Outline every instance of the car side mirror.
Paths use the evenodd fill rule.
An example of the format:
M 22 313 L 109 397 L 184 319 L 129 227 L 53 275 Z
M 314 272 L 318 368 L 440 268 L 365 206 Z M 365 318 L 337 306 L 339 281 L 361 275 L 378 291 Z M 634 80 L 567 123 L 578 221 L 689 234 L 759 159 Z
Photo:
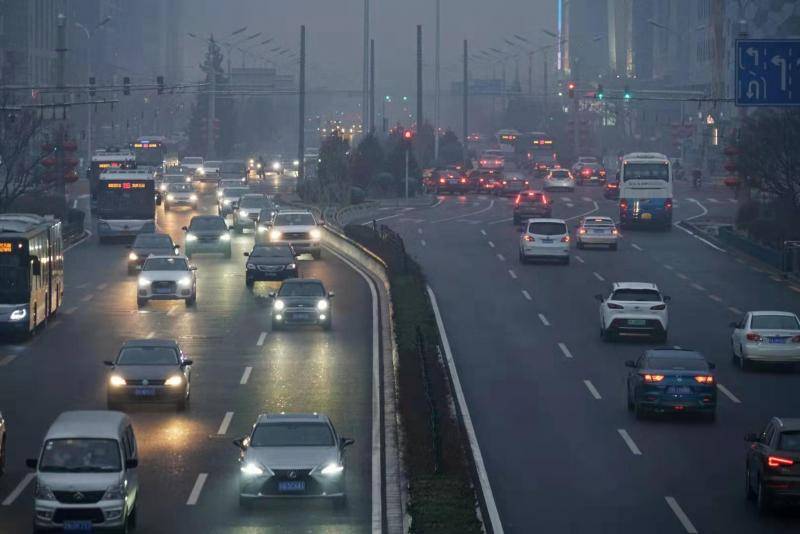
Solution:
M 112 367 L 114 366 L 114 362 L 113 361 L 105 360 L 104 359 L 103 364 L 106 366 Z
M 758 442 L 759 438 L 757 434 L 755 433 L 746 433 L 744 437 L 744 441 L 753 443 L 754 442 Z
M 138 467 L 138 459 L 134 458 L 132 458 L 125 461 L 125 468 L 128 469 L 134 469 Z
M 36 469 L 38 464 L 38 463 L 37 459 L 33 458 L 29 458 L 25 460 L 25 462 L 26 466 L 31 469 Z
M 729 323 L 729 327 L 732 328 L 736 329 L 739 328 L 739 323 L 735 321 Z
M 602 303 L 604 300 L 604 299 L 603 295 L 599 294 L 597 294 L 594 296 L 595 300 L 596 300 Z
M 333 298 L 335 297 L 335 293 L 334 291 L 330 291 L 328 294 L 328 298 Z
M 244 252 L 243 255 L 245 257 L 249 257 L 250 255 L 250 253 L 248 252 Z
M 270 298 L 274 298 L 273 299 L 276 297 L 276 293 L 274 292 L 272 292 L 268 294 L 269 299 Z
M 195 265 L 190 265 L 189 268 L 192 271 L 197 271 L 197 266 Z
M 192 359 L 184 359 L 181 364 L 183 366 L 190 366 L 194 363 Z
M 671 297 L 669 296 L 663 296 L 663 302 L 667 303 L 671 301 Z
M 242 450 L 246 450 L 246 447 L 244 443 L 244 438 L 240 438 L 242 439 L 236 439 L 231 442 L 238 448 Z
M 354 444 L 355 440 L 351 438 L 342 437 L 341 439 L 340 437 L 340 448 L 344 449 L 345 448 Z
M 188 227 L 186 226 L 182 226 L 181 229 L 186 232 L 188 232 Z
M 40 276 L 41 274 L 41 261 L 37 256 L 33 256 L 31 262 L 32 260 L 32 274 L 35 276 Z
M 712 370 L 716 368 L 716 364 L 713 362 L 709 362 L 708 365 L 709 369 Z
M 625 366 L 631 368 L 635 368 L 636 366 L 636 365 L 635 361 L 631 360 L 627 360 L 626 362 L 625 360 Z

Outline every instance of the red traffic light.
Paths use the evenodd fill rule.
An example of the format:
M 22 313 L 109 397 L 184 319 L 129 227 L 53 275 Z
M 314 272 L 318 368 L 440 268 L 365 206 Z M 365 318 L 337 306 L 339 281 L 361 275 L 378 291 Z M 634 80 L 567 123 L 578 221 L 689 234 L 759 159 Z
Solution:
M 406 140 L 411 140 L 413 137 L 413 132 L 410 130 L 405 130 L 403 133 L 403 138 Z
M 571 82 L 573 81 L 569 82 L 568 81 L 568 86 L 567 86 L 569 90 L 573 90 L 577 87 L 576 86 L 575 82 Z

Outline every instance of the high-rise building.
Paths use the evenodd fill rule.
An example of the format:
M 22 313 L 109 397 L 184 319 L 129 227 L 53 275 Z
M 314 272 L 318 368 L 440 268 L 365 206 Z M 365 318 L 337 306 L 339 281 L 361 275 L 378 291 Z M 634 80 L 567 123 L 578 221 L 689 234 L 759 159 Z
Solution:
M 56 30 L 58 11 L 56 3 L 51 0 L 0 0 L 0 77 L 5 85 L 53 85 L 55 81 L 56 39 Z

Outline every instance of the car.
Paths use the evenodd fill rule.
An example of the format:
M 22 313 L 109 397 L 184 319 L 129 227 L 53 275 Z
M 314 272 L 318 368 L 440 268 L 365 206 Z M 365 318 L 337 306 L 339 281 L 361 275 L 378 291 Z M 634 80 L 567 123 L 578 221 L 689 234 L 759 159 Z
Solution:
M 205 253 L 222 253 L 226 259 L 231 257 L 231 238 L 228 226 L 227 226 L 223 217 L 210 215 L 193 216 L 188 227 L 185 226 L 181 228 L 186 232 L 185 243 L 185 252 L 187 257 L 191 258 L 193 254 L 198 252 Z
M 172 183 L 167 185 L 167 190 L 164 195 L 163 204 L 165 211 L 169 211 L 171 207 L 181 205 L 190 207 L 195 210 L 198 208 L 198 197 L 192 184 L 182 183 Z
M 232 214 L 238 206 L 239 199 L 243 196 L 249 194 L 250 190 L 248 186 L 240 184 L 238 187 L 224 187 L 218 197 L 218 214 L 223 217 L 229 214 Z
M 500 196 L 514 196 L 525 190 L 529 187 L 529 181 L 521 173 L 504 173 L 503 179 L 501 180 L 493 190 L 494 194 Z
M 282 280 L 289 278 L 299 278 L 299 274 L 294 249 L 289 245 L 255 245 L 251 252 L 244 252 L 244 256 L 248 258 L 245 265 L 246 277 L 246 285 L 251 288 L 255 281 Z
M 165 174 L 162 178 L 158 186 L 159 191 L 163 194 L 166 194 L 169 185 L 177 183 L 186 184 L 191 184 L 192 181 L 191 176 L 184 174 L 176 174 L 172 173 L 170 174 Z
M 543 188 L 545 191 L 560 190 L 574 191 L 576 182 L 575 179 L 570 171 L 563 169 L 551 169 L 544 179 Z
M 202 157 L 187 156 L 181 160 L 180 165 L 181 169 L 187 172 L 191 176 L 196 174 L 203 169 L 204 158 Z
M 62 412 L 53 422 L 46 433 L 38 457 L 25 459 L 27 467 L 35 470 L 33 531 L 38 532 L 52 530 L 77 532 L 108 531 L 127 532 L 136 525 L 139 490 L 138 475 L 139 453 L 132 422 L 128 416 L 118 411 L 87 410 Z
M 272 330 L 279 330 L 285 326 L 293 324 L 308 325 L 320 325 L 326 330 L 330 330 L 332 325 L 332 310 L 331 301 L 334 297 L 334 293 L 326 291 L 324 284 L 319 279 L 288 279 L 283 282 L 277 292 L 269 294 L 272 301 Z
M 134 241 L 129 247 L 130 251 L 128 255 L 128 274 L 133 274 L 139 270 L 148 256 L 152 254 L 159 255 L 177 255 L 179 251 L 179 247 L 172 240 L 170 235 L 163 233 L 143 233 L 137 235 Z
M 583 166 L 589 164 L 599 164 L 598 158 L 594 157 L 584 156 L 580 156 L 577 161 L 573 165 L 571 169 L 572 173 L 576 175 L 579 174 Z
M 449 193 L 453 193 L 462 194 L 467 192 L 471 189 L 469 181 L 465 174 L 459 170 L 451 169 L 444 169 L 436 172 L 435 175 L 437 177 L 433 186 L 433 190 L 436 194 Z
M 338 505 L 346 505 L 346 473 L 345 450 L 354 443 L 353 439 L 339 436 L 328 416 L 316 413 L 277 413 L 259 415 L 250 434 L 233 442 L 240 450 L 239 499 L 240 505 L 247 506 L 259 499 L 297 497 L 334 499 Z
M 519 261 L 524 264 L 533 259 L 556 259 L 565 264 L 570 264 L 570 254 L 569 245 L 570 239 L 566 222 L 562 219 L 544 218 L 533 218 L 528 220 L 519 240 Z
M 491 192 L 502 179 L 502 172 L 498 170 L 477 169 L 469 172 L 468 179 L 470 187 L 476 192 L 486 193 Z
M 1 412 L 0 414 L 0 477 L 4 474 L 6 466 L 7 460 L 7 445 L 6 428 L 6 424 Z
M 606 171 L 600 163 L 585 163 L 580 166 L 580 169 L 576 175 L 578 184 L 582 186 L 587 184 L 604 184 L 606 180 Z
M 733 330 L 731 334 L 731 343 L 732 357 L 744 371 L 753 363 L 800 363 L 800 320 L 795 313 L 783 311 L 752 311 L 746 313 L 741 320 L 730 324 Z
M 273 244 L 290 244 L 298 254 L 309 253 L 315 259 L 321 259 L 321 241 L 322 233 L 314 216 L 309 210 L 283 210 L 276 213 L 269 226 L 269 242 Z
M 544 192 L 532 190 L 527 190 L 518 194 L 515 200 L 513 210 L 513 225 L 520 225 L 532 218 L 550 218 L 552 215 L 552 204 L 550 200 Z
M 242 233 L 244 229 L 249 228 L 256 230 L 258 218 L 262 208 L 272 208 L 273 204 L 267 196 L 262 194 L 247 194 L 240 197 L 236 208 L 233 212 L 232 228 L 237 233 Z
M 255 244 L 270 244 L 270 230 L 274 216 L 278 213 L 279 209 L 278 204 L 272 204 L 271 206 L 263 207 L 260 211 L 257 219 L 255 223 Z
M 145 260 L 138 278 L 137 303 L 139 307 L 144 306 L 149 300 L 176 300 L 183 299 L 187 306 L 194 305 L 197 297 L 196 284 L 196 267 L 189 264 L 187 257 L 183 256 L 173 256 L 151 255 Z
M 222 162 L 218 160 L 213 161 L 205 161 L 203 164 L 204 176 L 208 178 L 215 177 L 215 179 L 218 175 Z
M 494 169 L 502 171 L 505 166 L 505 154 L 499 150 L 487 150 L 480 154 L 478 161 L 478 169 Z
M 576 245 L 578 249 L 582 249 L 589 245 L 600 245 L 605 246 L 612 250 L 616 251 L 618 247 L 619 232 L 613 219 L 605 216 L 587 216 L 582 218 L 576 230 Z
M 177 341 L 164 339 L 139 339 L 126 341 L 121 348 L 115 360 L 103 362 L 109 369 L 107 383 L 107 405 L 109 410 L 117 409 L 121 404 L 142 402 L 151 403 L 164 403 L 175 404 L 178 410 L 185 411 L 190 400 L 191 376 L 192 360 L 185 357 Z
M 702 414 L 712 422 L 715 418 L 717 403 L 717 388 L 714 374 L 715 364 L 696 351 L 683 349 L 664 348 L 648 350 L 635 361 L 629 360 L 625 364 L 630 370 L 626 379 L 628 409 L 635 412 L 637 419 L 642 418 L 649 413 L 693 413 Z
M 619 194 L 620 194 L 618 181 L 613 181 L 609 180 L 604 184 L 603 194 L 604 198 L 609 199 L 619 199 Z
M 745 475 L 746 482 L 745 489 L 747 499 L 755 501 L 759 512 L 766 513 L 776 504 L 791 504 L 797 506 L 800 502 L 800 418 L 772 417 L 762 432 L 745 434 L 745 440 L 749 445 L 746 452 Z
M 249 173 L 247 162 L 243 160 L 224 160 L 219 167 L 218 174 L 220 179 L 239 179 L 244 178 L 246 179 Z
M 601 338 L 606 341 L 615 340 L 618 336 L 655 338 L 663 343 L 667 341 L 668 335 L 668 304 L 671 298 L 662 294 L 656 284 L 639 282 L 617 282 L 612 285 L 611 293 L 607 298 L 599 294 L 594 297 L 599 301 L 600 331 Z

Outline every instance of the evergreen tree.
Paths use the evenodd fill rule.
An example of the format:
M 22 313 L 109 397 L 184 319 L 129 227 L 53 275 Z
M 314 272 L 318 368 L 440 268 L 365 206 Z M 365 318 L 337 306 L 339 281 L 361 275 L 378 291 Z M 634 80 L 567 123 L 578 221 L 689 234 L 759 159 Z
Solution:
M 209 109 L 209 93 L 211 89 L 212 75 L 216 76 L 216 89 L 217 93 L 225 90 L 229 82 L 224 73 L 222 51 L 212 35 L 208 41 L 208 48 L 203 62 L 200 66 L 201 70 L 206 74 L 203 88 L 198 95 L 196 102 L 192 107 L 192 112 L 188 129 L 190 150 L 194 153 L 203 154 L 208 158 L 213 157 L 225 158 L 230 154 L 235 137 L 235 121 L 233 101 L 230 97 L 215 96 L 215 117 L 219 125 L 215 139 L 216 155 L 205 154 L 207 145 L 207 128 L 215 125 L 208 125 Z

